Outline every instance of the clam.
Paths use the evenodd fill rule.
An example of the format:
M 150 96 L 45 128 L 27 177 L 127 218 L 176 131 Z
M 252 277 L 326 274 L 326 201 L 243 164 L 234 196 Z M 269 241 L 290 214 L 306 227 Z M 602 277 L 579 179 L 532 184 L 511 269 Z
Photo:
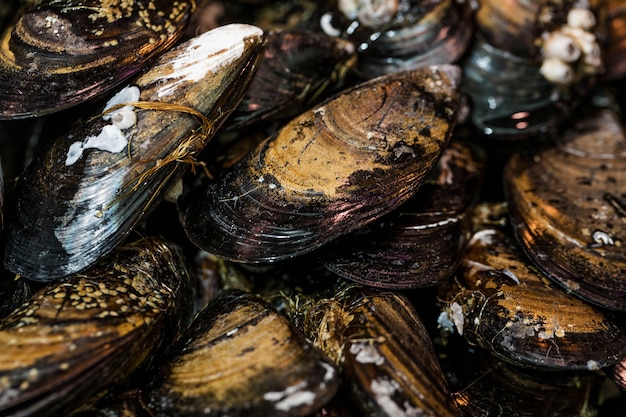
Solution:
M 484 151 L 463 141 L 452 140 L 416 195 L 391 213 L 330 244 L 325 252 L 324 261 L 327 268 L 345 278 L 370 286 L 400 289 L 432 286 L 452 275 L 460 260 L 470 232 L 469 212 L 477 197 L 486 168 Z
M 448 305 L 440 320 L 450 319 L 459 333 L 489 350 L 495 356 L 514 365 L 540 369 L 567 370 L 595 370 L 615 364 L 626 355 L 626 335 L 621 328 L 610 320 L 608 316 L 577 298 L 567 294 L 554 285 L 530 264 L 519 247 L 502 232 L 494 229 L 484 229 L 474 234 L 460 267 L 462 289 L 450 293 Z
M 24 7 L 14 23 L 5 29 L 0 42 L 0 119 L 27 117 L 49 113 L 73 106 L 114 88 L 142 69 L 149 61 L 171 47 L 182 35 L 194 3 L 187 0 L 155 0 L 131 2 L 116 0 L 41 0 L 32 3 L 31 7 Z
M 459 102 L 458 87 L 460 72 L 455 66 L 438 66 L 381 77 L 345 90 L 316 107 L 298 116 L 227 170 L 217 182 L 212 183 L 192 196 L 185 215 L 185 229 L 192 242 L 206 251 L 231 260 L 249 263 L 265 263 L 286 259 L 309 252 L 334 238 L 347 233 L 391 211 L 414 194 L 447 145 L 456 117 Z
M 118 245 L 134 225 L 144 217 L 195 162 L 193 158 L 205 145 L 230 112 L 240 101 L 262 56 L 264 38 L 261 30 L 255 26 L 235 24 L 217 28 L 180 45 L 161 56 L 151 69 L 115 94 L 98 114 L 63 134 L 29 166 L 20 181 L 14 213 L 7 235 L 5 266 L 14 272 L 33 280 L 50 281 L 87 268 Z
M 158 372 L 148 386 L 142 389 L 148 406 L 156 417 L 169 416 L 288 416 L 292 417 L 305 416 L 317 410 L 334 396 L 339 384 L 339 375 L 333 363 L 320 351 L 312 346 L 299 331 L 274 309 L 259 297 L 236 290 L 231 290 L 222 293 L 200 311 L 174 351 L 174 355 Z
M 426 66 L 440 64 L 450 64 L 456 62 L 466 50 L 471 41 L 473 33 L 472 13 L 469 2 L 449 0 L 435 2 L 425 1 L 396 1 L 363 0 L 358 1 L 339 1 L 337 13 L 329 12 L 321 18 L 321 28 L 330 35 L 346 37 L 357 45 L 359 56 L 357 72 L 364 78 L 371 78 L 389 73 L 410 70 Z
M 349 71 L 356 63 L 356 51 L 353 44 L 346 40 L 329 36 L 319 32 L 299 30 L 270 31 L 267 35 L 268 40 L 263 59 L 255 76 L 241 103 L 234 111 L 225 126 L 226 130 L 238 130 L 243 126 L 265 121 L 291 119 L 309 108 L 322 97 L 325 92 L 341 85 Z
M 449 393 L 430 338 L 416 310 L 406 297 L 397 293 L 368 289 L 355 285 L 341 289 L 330 299 L 320 299 L 308 309 L 304 329 L 309 338 L 340 365 L 355 405 L 364 413 L 371 416 L 425 416 L 440 417 L 456 415 Z
M 74 275 L 63 281 L 50 284 L 34 294 L 28 302 L 0 321 L 0 338 L 3 347 L 0 353 L 0 414 L 16 416 L 67 414 L 99 391 L 114 383 L 120 383 L 135 370 L 158 358 L 157 351 L 163 352 L 175 339 L 180 329 L 190 321 L 193 293 L 191 280 L 178 248 L 155 238 L 147 238 L 119 248 L 110 259 L 79 275 Z
M 623 180 L 626 168 L 626 137 L 620 121 L 611 110 L 603 110 L 583 117 L 552 147 L 530 153 L 515 153 L 505 167 L 504 177 L 512 224 L 519 240 L 530 257 L 548 276 L 572 293 L 600 306 L 626 311 L 626 254 L 623 247 L 626 234 L 626 184 Z

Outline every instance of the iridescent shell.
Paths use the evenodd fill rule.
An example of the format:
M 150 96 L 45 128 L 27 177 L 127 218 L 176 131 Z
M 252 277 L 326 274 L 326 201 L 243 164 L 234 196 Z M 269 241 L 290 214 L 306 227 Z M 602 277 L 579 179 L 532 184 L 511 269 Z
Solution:
M 175 1 L 163 0 L 135 1 L 109 0 L 41 0 L 34 3 L 32 7 L 24 9 L 13 25 L 7 27 L 0 39 L 0 119 L 34 116 L 52 112 L 73 106 L 114 88 L 142 69 L 150 60 L 172 46 L 182 35 L 194 3 L 186 0 Z
M 334 97 L 296 118 L 225 172 L 218 181 L 199 191 L 193 196 L 185 215 L 185 228 L 192 242 L 204 250 L 235 261 L 251 263 L 271 262 L 296 256 L 311 251 L 334 238 L 347 233 L 391 211 L 415 193 L 447 144 L 455 121 L 460 98 L 458 94 L 459 67 L 439 66 L 382 77 L 345 90 Z
M 509 161 L 505 168 L 504 176 L 511 221 L 519 241 L 532 259 L 546 274 L 575 295 L 606 308 L 626 310 L 626 253 L 624 249 L 626 234 L 626 158 L 626 137 L 618 117 L 608 109 L 580 119 L 553 147 L 531 153 L 516 153 Z
M 31 164 L 21 179 L 13 218 L 8 230 L 5 260 L 7 268 L 30 279 L 48 281 L 85 269 L 113 249 L 126 235 L 164 196 L 194 162 L 193 156 L 200 152 L 225 119 L 225 115 L 239 103 L 262 56 L 264 38 L 261 30 L 255 26 L 234 24 L 217 28 L 178 46 L 162 56 L 151 69 L 113 96 L 101 112 L 62 135 Z

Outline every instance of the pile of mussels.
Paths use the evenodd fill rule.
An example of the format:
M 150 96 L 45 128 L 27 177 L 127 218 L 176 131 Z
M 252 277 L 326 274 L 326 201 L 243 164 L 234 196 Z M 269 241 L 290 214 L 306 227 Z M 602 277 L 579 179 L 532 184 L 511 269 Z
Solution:
M 625 416 L 626 392 L 626 132 L 624 127 L 626 64 L 626 0 L 338 0 L 334 1 L 52 0 L 0 0 L 0 133 L 3 272 L 0 281 L 0 414 L 8 416 L 410 416 Z

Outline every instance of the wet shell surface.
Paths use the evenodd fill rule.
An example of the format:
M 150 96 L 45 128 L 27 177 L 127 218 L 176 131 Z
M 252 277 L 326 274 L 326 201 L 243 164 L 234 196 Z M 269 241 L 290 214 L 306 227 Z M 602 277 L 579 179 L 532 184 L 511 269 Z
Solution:
M 5 266 L 12 271 L 33 280 L 48 281 L 85 269 L 113 249 L 140 219 L 156 205 L 194 162 L 192 157 L 203 148 L 225 118 L 225 114 L 238 104 L 253 75 L 263 51 L 263 33 L 259 28 L 249 25 L 233 24 L 218 28 L 192 39 L 163 55 L 153 68 L 114 95 L 99 114 L 70 130 L 59 138 L 31 164 L 20 180 L 13 220 L 9 226 L 5 256 Z
M 573 296 L 567 294 L 535 270 L 511 238 L 507 238 L 504 233 L 494 229 L 486 229 L 478 232 L 473 236 L 461 264 L 462 285 L 466 288 L 450 299 L 448 313 L 458 332 L 477 342 L 496 356 L 512 364 L 533 368 L 569 370 L 580 369 L 596 370 L 614 364 L 626 355 L 626 334 L 603 313 Z
M 286 416 L 293 417 L 309 415 L 329 401 L 336 394 L 339 384 L 339 374 L 333 363 L 307 341 L 304 336 L 270 305 L 257 296 L 233 290 L 223 293 L 201 310 L 183 337 L 181 345 L 175 351 L 175 355 L 158 373 L 149 387 L 144 390 L 147 404 L 157 417 L 181 416 Z
M 432 286 L 452 275 L 460 260 L 470 232 L 468 216 L 470 209 L 475 201 L 486 170 L 485 155 L 481 150 L 464 142 L 452 141 L 416 195 L 391 213 L 330 244 L 325 252 L 324 261 L 327 268 L 345 278 L 374 287 L 402 289 Z
M 626 233 L 626 183 L 623 179 L 626 171 L 626 137 L 618 119 L 612 111 L 606 110 L 583 118 L 554 146 L 531 154 L 519 153 L 513 156 L 506 166 L 504 176 L 512 223 L 519 240 L 530 257 L 546 274 L 572 293 L 600 306 L 626 311 L 626 253 L 624 249 Z
M 290 258 L 310 251 L 338 236 L 349 232 L 391 211 L 414 194 L 447 145 L 456 117 L 460 71 L 456 66 L 439 66 L 382 77 L 348 89 L 293 120 L 228 170 L 221 178 L 196 194 L 190 202 L 185 217 L 185 228 L 190 239 L 202 249 L 231 260 L 252 263 L 270 262 Z
M 406 297 L 398 293 L 382 292 L 354 286 L 338 293 L 333 299 L 321 299 L 309 310 L 309 316 L 314 320 L 305 332 L 315 343 L 341 366 L 354 403 L 365 415 L 380 416 L 423 416 L 440 417 L 456 415 L 450 399 L 445 380 L 428 334 L 416 310 Z
M 118 0 L 42 0 L 34 2 L 32 7 L 25 7 L 15 23 L 6 29 L 0 41 L 0 119 L 34 116 L 49 113 L 76 105 L 115 87 L 136 73 L 147 64 L 149 60 L 171 47 L 182 35 L 193 6 L 191 1 L 145 0 L 130 2 Z
M 307 110 L 327 92 L 342 84 L 347 74 L 356 62 L 356 49 L 351 42 L 317 32 L 301 30 L 282 30 L 268 33 L 264 57 L 254 78 L 242 101 L 224 126 L 228 130 L 236 130 L 244 126 L 265 121 L 272 121 L 290 119 Z
M 162 350 L 174 341 L 181 327 L 185 326 L 191 318 L 192 282 L 177 247 L 153 238 L 148 238 L 118 249 L 110 260 L 97 265 L 85 274 L 75 275 L 62 282 L 50 284 L 35 294 L 29 301 L 0 322 L 0 414 L 18 416 L 67 414 L 102 389 L 115 382 L 120 382 L 147 360 L 157 360 L 157 350 Z

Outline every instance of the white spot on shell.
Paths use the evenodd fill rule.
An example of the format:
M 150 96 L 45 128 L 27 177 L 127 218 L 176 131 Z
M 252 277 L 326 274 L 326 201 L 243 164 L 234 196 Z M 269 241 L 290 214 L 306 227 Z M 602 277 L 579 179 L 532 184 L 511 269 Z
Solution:
M 263 395 L 263 398 L 268 401 L 274 402 L 274 409 L 281 411 L 288 411 L 293 408 L 298 407 L 304 404 L 311 405 L 314 401 L 316 397 L 315 393 L 308 391 L 301 391 L 302 388 L 306 387 L 306 380 L 296 385 L 289 387 L 283 391 L 275 392 L 268 392 Z
M 205 78 L 208 73 L 215 73 L 225 66 L 237 60 L 243 55 L 247 38 L 262 36 L 263 32 L 260 28 L 254 26 L 241 24 L 230 24 L 216 28 L 190 40 L 185 51 L 171 62 L 172 71 L 162 77 L 163 85 L 157 92 L 158 97 L 171 95 L 181 86 L 187 83 L 193 83 Z
M 601 369 L 601 366 L 599 362 L 593 360 L 589 360 L 586 365 L 587 369 L 591 371 L 593 371 Z
M 464 319 L 463 310 L 460 304 L 454 302 L 450 305 L 450 309 L 452 313 L 451 318 L 459 334 L 459 335 L 463 335 L 464 327 Z
M 372 363 L 376 365 L 382 365 L 385 361 L 384 357 L 382 357 L 374 345 L 367 343 L 355 343 L 350 346 L 350 353 L 354 355 L 357 362 L 366 364 L 367 363 Z
M 385 414 L 385 415 L 397 417 L 416 417 L 424 415 L 423 411 L 417 408 L 413 407 L 405 400 L 403 404 L 399 404 L 394 401 L 394 394 L 401 389 L 400 385 L 395 380 L 375 379 L 370 383 L 370 388 L 375 397 L 376 403 L 381 407 Z M 401 398 L 404 396 L 397 396 Z

